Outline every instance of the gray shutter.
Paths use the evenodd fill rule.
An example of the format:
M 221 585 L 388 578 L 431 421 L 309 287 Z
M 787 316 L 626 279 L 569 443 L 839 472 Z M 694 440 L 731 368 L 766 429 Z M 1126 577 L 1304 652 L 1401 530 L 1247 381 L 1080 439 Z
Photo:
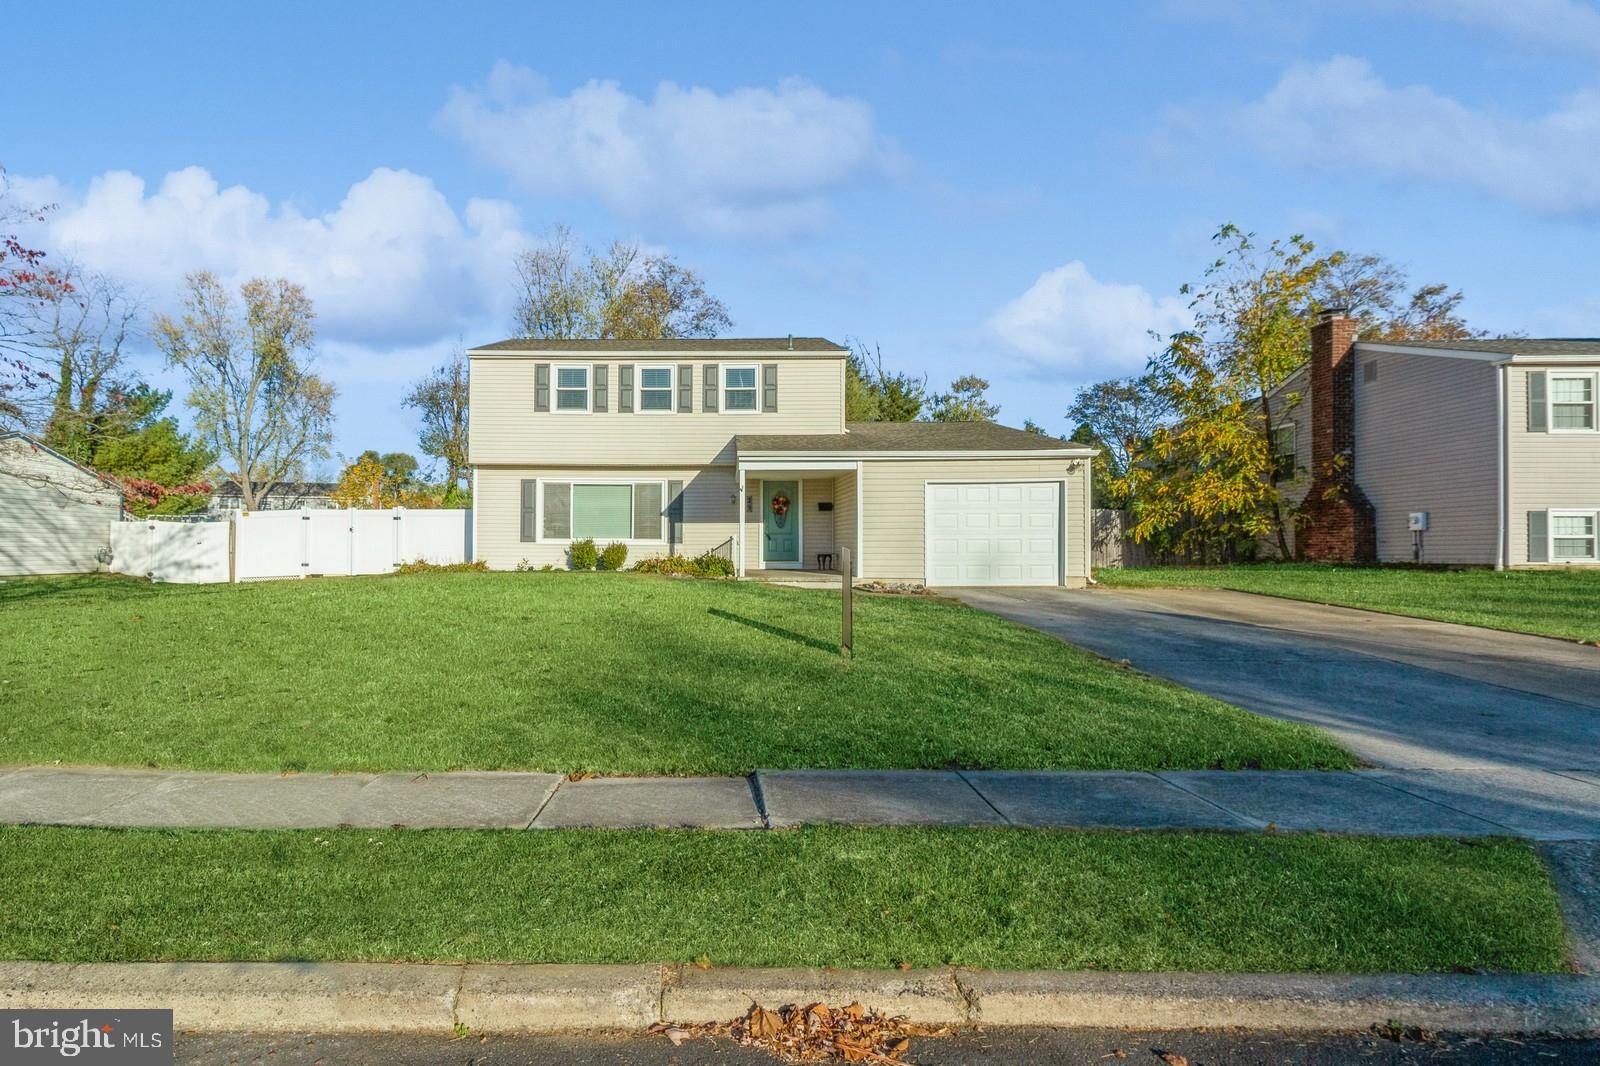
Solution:
M 677 368 L 678 381 L 677 379 L 678 393 L 677 404 L 679 413 L 692 413 L 693 381 L 693 364 L 680 364 Z
M 718 364 L 703 364 L 703 412 L 714 413 L 719 410 L 718 393 L 719 387 Z
M 762 410 L 767 413 L 776 412 L 778 408 L 778 364 L 763 364 L 762 369 L 763 391 Z
M 536 517 L 537 479 L 521 480 L 521 514 L 520 539 L 523 543 L 536 541 Z
M 630 364 L 619 365 L 618 398 L 618 413 L 632 413 L 634 409 L 633 389 L 634 367 Z
M 535 365 L 535 412 L 548 412 L 550 408 L 550 364 L 543 363 Z
M 662 533 L 663 501 L 662 496 L 663 488 L 661 482 L 640 482 L 634 484 L 633 540 L 660 540 Z
M 672 480 L 667 483 L 668 503 L 667 511 L 668 519 L 668 539 L 672 552 L 675 553 L 683 538 L 683 521 L 684 513 L 683 482 L 679 480 Z
M 595 412 L 608 412 L 609 393 L 608 366 L 601 364 L 597 364 L 592 367 L 592 401 L 591 410 Z
M 1531 511 L 1527 513 L 1528 527 L 1528 537 L 1527 558 L 1529 562 L 1549 562 L 1548 544 L 1548 511 Z
M 1527 375 L 1527 432 L 1547 432 L 1547 376 L 1545 371 L 1529 371 Z
M 544 539 L 565 540 L 571 538 L 571 484 L 564 482 L 546 482 L 544 489 L 544 510 L 542 535 Z

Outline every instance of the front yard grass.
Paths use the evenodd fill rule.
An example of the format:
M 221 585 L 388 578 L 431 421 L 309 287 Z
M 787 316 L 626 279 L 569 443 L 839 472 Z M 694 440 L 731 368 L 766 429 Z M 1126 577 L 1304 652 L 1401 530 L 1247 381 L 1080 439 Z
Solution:
M 857 597 L 856 658 L 844 663 L 836 652 L 839 600 L 833 593 L 613 574 L 459 573 L 207 586 L 160 585 L 103 576 L 0 582 L 0 765 L 65 763 L 240 771 L 518 769 L 625 774 L 742 774 L 757 768 L 1344 768 L 1352 759 L 1328 737 L 1310 727 L 1268 719 L 1117 666 L 1047 637 L 955 603 L 930 599 Z
M 1223 588 L 1600 644 L 1600 569 L 1492 571 L 1484 568 L 1456 571 L 1279 563 L 1212 567 L 1160 567 L 1099 570 L 1095 579 L 1110 587 Z
M 812 828 L 777 832 L 600 831 L 182 831 L 0 827 L 0 958 L 71 962 L 157 960 L 368 960 L 628 963 L 709 959 L 713 965 L 893 967 L 897 964 L 1158 971 L 1557 971 L 1564 965 L 1563 929 L 1553 889 L 1535 853 L 1523 843 L 1277 835 L 1077 833 L 1042 830 Z

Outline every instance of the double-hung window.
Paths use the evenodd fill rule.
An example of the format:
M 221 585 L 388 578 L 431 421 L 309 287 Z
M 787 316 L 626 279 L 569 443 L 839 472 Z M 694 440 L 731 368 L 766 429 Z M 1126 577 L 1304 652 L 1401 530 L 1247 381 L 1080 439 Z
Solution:
M 1597 512 L 1552 511 L 1549 516 L 1550 542 L 1550 559 L 1554 562 L 1597 561 Z
M 1272 467 L 1272 481 L 1277 482 L 1292 480 L 1296 472 L 1296 425 L 1291 422 L 1274 428 L 1271 435 Z
M 672 413 L 674 405 L 674 369 L 670 366 L 641 366 L 639 374 L 640 411 Z
M 555 409 L 560 412 L 588 412 L 590 408 L 590 367 L 584 365 L 556 366 Z
M 593 539 L 598 542 L 619 541 L 664 541 L 664 520 L 665 483 L 660 481 L 620 482 L 551 481 L 541 481 L 541 539 L 557 541 Z
M 757 377 L 757 367 L 752 365 L 727 365 L 722 368 L 723 382 L 723 410 L 729 412 L 750 413 L 759 412 Z
M 1597 427 L 1596 373 L 1552 373 L 1549 380 L 1550 426 L 1551 431 L 1594 431 Z

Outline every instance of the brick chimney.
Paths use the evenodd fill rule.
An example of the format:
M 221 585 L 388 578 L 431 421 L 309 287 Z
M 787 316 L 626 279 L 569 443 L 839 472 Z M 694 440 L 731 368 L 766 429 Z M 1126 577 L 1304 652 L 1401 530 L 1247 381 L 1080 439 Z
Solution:
M 1375 512 L 1354 479 L 1354 349 L 1357 325 L 1341 306 L 1326 310 L 1312 329 L 1310 380 L 1312 427 L 1312 483 L 1301 505 L 1302 526 L 1296 538 L 1298 554 L 1307 560 L 1331 562 L 1370 562 L 1376 559 Z

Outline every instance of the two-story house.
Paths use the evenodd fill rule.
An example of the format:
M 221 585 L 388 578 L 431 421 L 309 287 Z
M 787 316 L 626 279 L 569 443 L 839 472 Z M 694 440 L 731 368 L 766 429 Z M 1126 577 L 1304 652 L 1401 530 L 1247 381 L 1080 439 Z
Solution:
M 1094 450 L 990 423 L 845 423 L 846 349 L 822 338 L 691 340 L 510 340 L 470 350 L 470 459 L 474 472 L 474 554 L 497 570 L 526 564 L 566 566 L 573 541 L 626 542 L 631 558 L 724 551 L 740 573 L 781 569 L 832 570 L 848 547 L 856 577 L 943 585 L 1084 585 L 1089 573 L 1089 466 Z
M 1334 309 L 1313 328 L 1311 361 L 1279 391 L 1300 399 L 1275 418 L 1283 471 L 1298 470 L 1303 519 L 1296 551 L 1308 559 L 1478 564 L 1502 567 L 1547 567 L 1600 564 L 1600 340 L 1511 338 L 1434 342 L 1375 343 L 1356 340 L 1356 322 Z

